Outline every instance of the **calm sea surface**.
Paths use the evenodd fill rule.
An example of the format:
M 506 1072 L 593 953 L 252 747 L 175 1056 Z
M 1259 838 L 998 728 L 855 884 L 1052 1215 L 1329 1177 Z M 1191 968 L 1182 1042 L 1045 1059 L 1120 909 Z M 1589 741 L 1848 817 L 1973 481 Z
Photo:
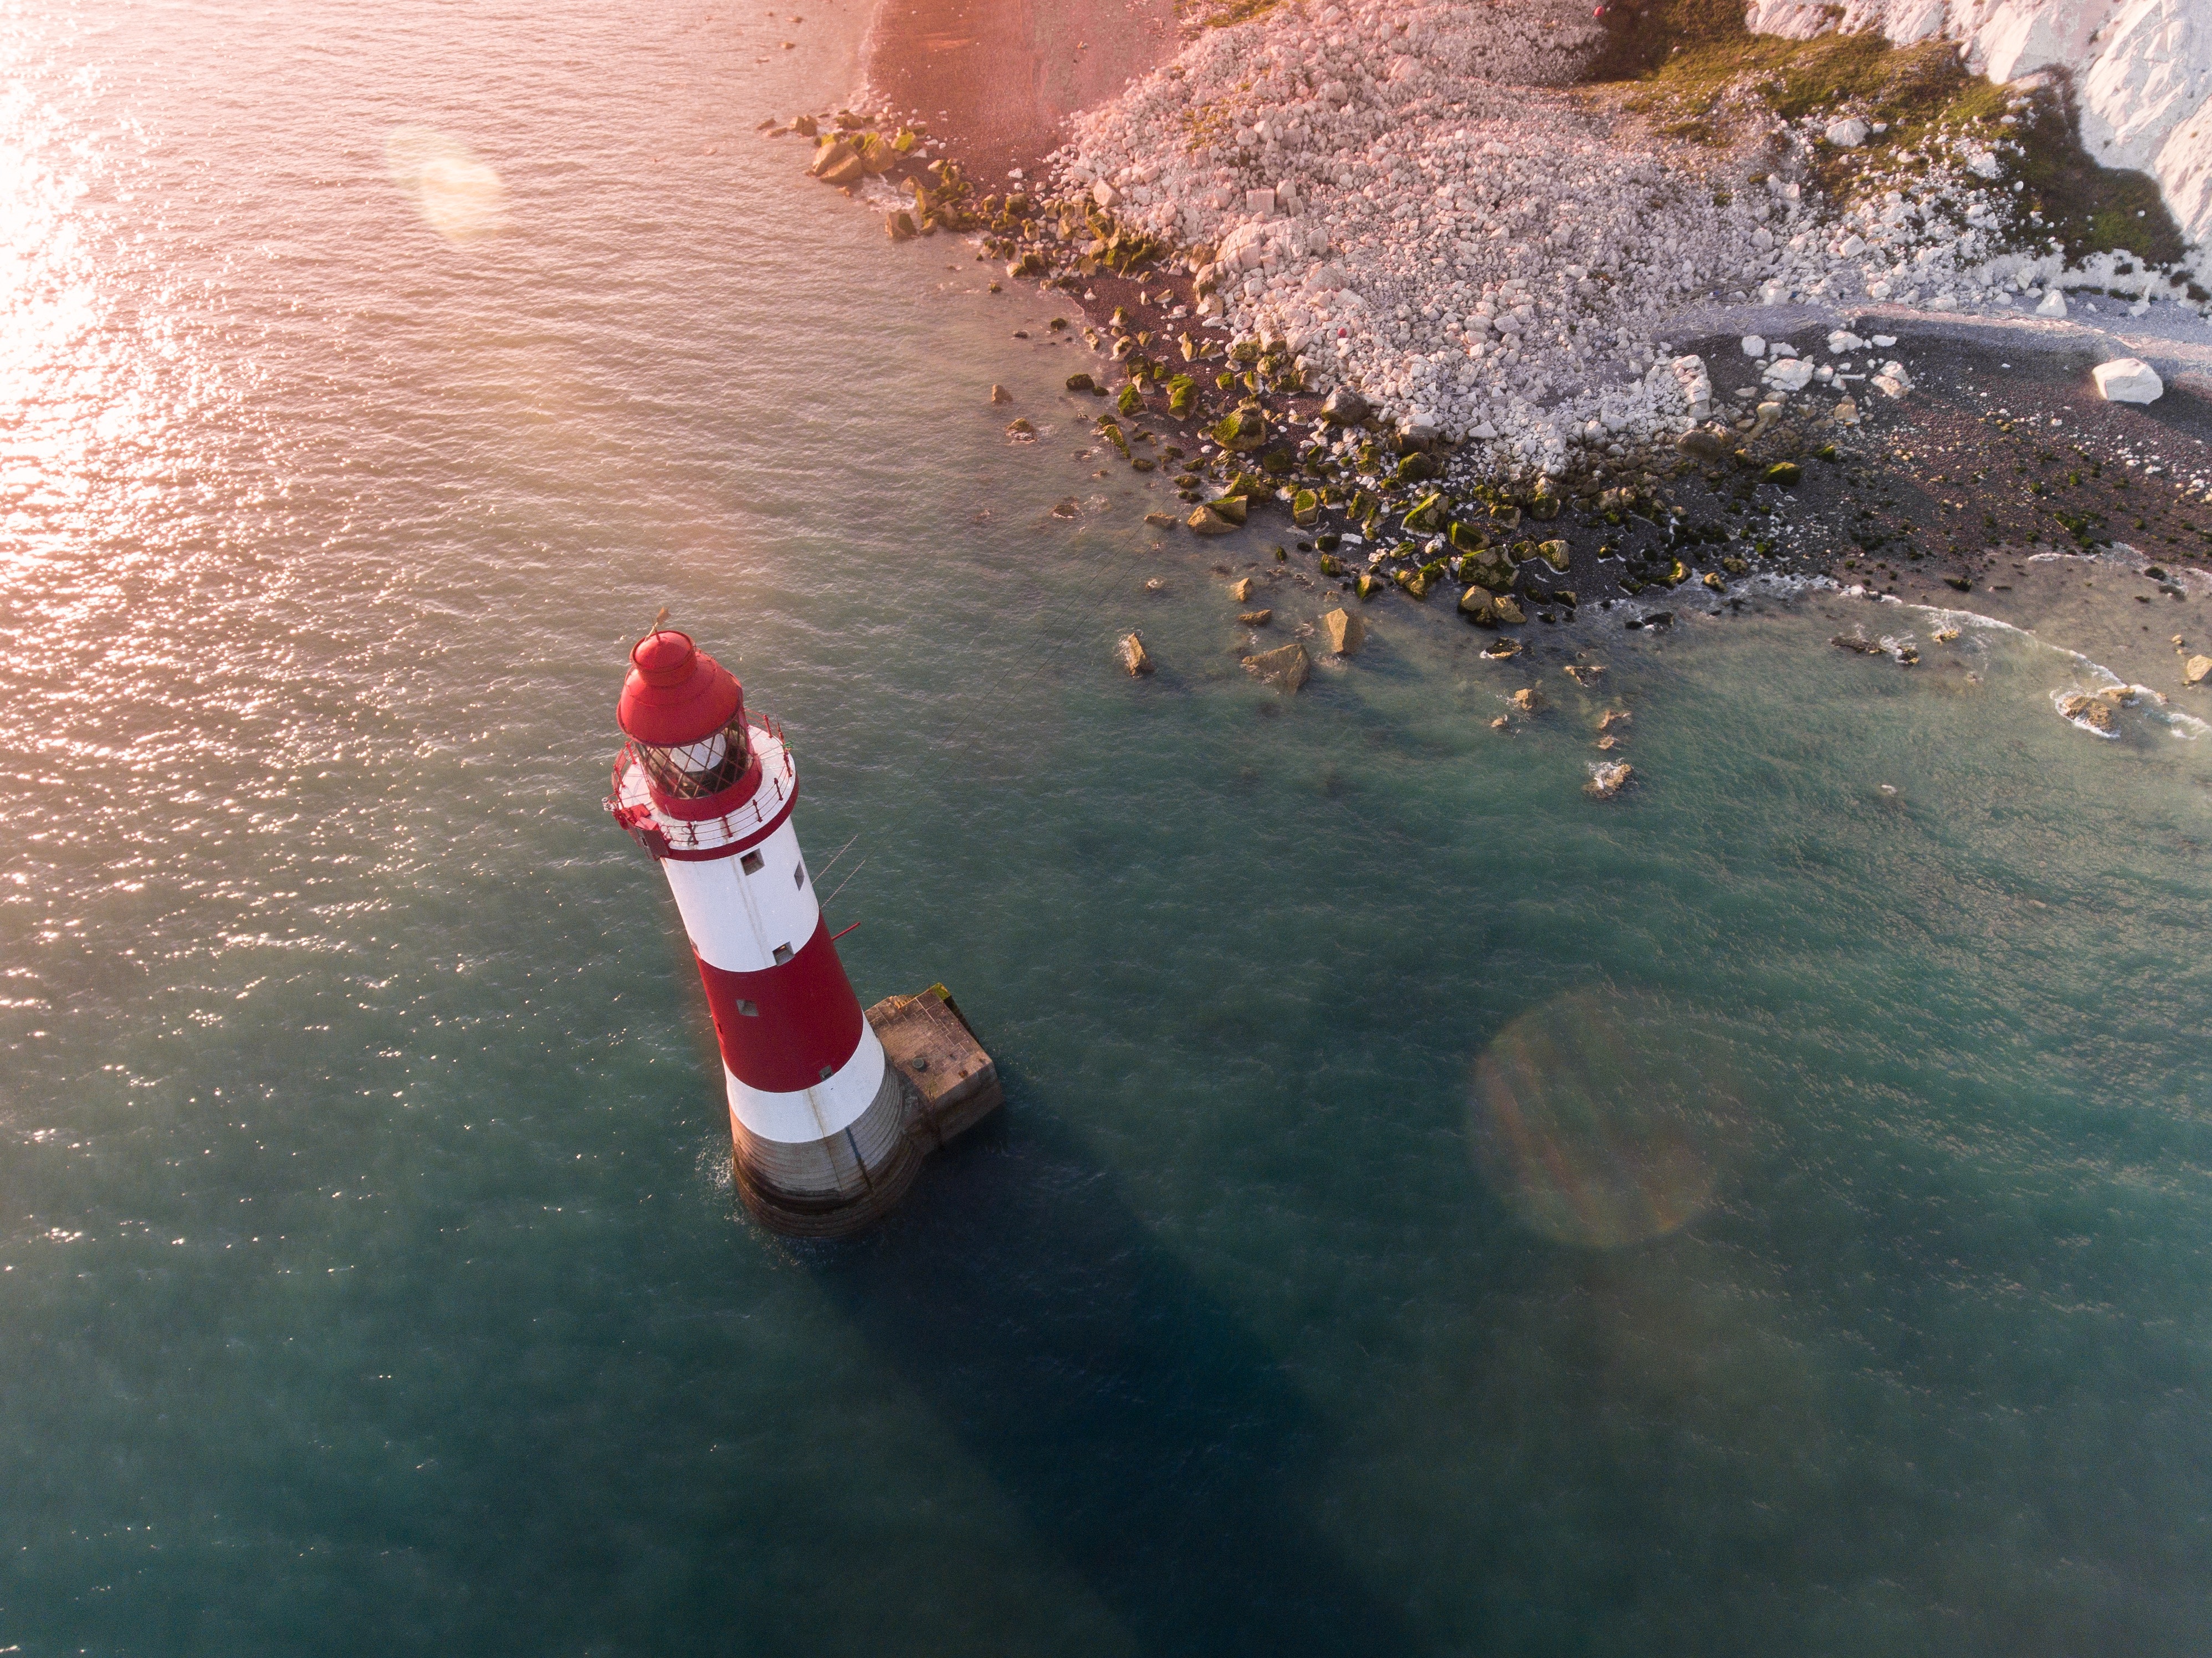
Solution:
M 2199 728 L 2130 710 L 2107 741 L 2057 719 L 2051 695 L 2097 676 L 2034 640 L 1825 597 L 1566 641 L 1501 666 L 1444 615 L 1378 604 L 1370 652 L 1290 701 L 1249 682 L 1215 561 L 1265 559 L 1264 544 L 1155 544 L 1142 480 L 1086 449 L 1036 295 L 988 295 L 969 251 L 941 239 L 897 247 L 750 129 L 848 86 L 856 0 L 805 15 L 670 4 L 0 3 L 0 1651 L 40 1654 L 2190 1654 L 2212 1628 L 2212 1055 L 2205 1038 L 2212 803 Z M 859 1244 L 793 1250 L 733 1212 L 718 1074 L 696 983 L 659 875 L 600 812 L 623 648 L 665 602 L 793 732 L 807 791 L 799 828 L 824 885 L 863 999 L 948 981 L 1008 1073 L 1009 1108 Z M 1610 708 L 1639 782 L 1606 805 L 1581 793 Z M 1827 647 L 1858 623 L 1918 637 L 1917 669 Z M 1276 580 L 1274 639 L 1312 620 L 1317 595 Z M 1162 671 L 1133 683 L 1108 653 L 1136 624 Z M 1010 445 L 992 381 L 1045 432 Z M 1534 683 L 1547 707 L 1494 732 L 1510 692 Z M 1608 671 L 1587 690 L 1560 671 L 1576 644 Z

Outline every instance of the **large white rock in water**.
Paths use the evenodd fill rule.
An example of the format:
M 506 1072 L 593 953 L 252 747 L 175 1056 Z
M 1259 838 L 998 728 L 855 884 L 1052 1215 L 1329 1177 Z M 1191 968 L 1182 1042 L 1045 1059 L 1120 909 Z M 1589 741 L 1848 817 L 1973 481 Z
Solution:
M 1832 124 L 1826 130 L 1825 137 L 1831 144 L 1843 148 L 1851 148 L 1864 144 L 1870 131 L 1866 122 L 1856 118 L 1848 118 Z
M 2101 396 L 2109 401 L 2147 404 L 2158 399 L 2163 394 L 2162 380 L 2154 369 L 2142 360 L 2130 357 L 2099 364 L 2093 371 L 2093 378 Z

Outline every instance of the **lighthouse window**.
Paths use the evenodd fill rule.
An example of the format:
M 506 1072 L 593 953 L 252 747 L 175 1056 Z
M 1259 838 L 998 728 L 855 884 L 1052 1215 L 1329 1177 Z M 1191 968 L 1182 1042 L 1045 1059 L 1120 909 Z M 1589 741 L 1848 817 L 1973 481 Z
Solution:
M 720 793 L 739 781 L 750 759 L 742 706 L 722 731 L 691 744 L 672 747 L 641 746 L 639 755 L 653 785 L 665 793 L 680 799 L 702 799 Z
M 762 855 L 757 851 L 744 853 L 740 860 L 741 870 L 747 876 L 759 872 L 764 864 Z
M 782 944 L 775 947 L 773 952 L 773 960 L 775 964 L 782 964 L 791 960 L 793 953 L 788 944 Z
M 794 866 L 793 876 L 794 888 L 799 888 L 804 886 L 805 879 L 805 873 L 803 862 Z
M 757 1005 L 753 1001 L 740 999 L 737 1005 L 738 1012 L 744 1017 L 759 1017 Z

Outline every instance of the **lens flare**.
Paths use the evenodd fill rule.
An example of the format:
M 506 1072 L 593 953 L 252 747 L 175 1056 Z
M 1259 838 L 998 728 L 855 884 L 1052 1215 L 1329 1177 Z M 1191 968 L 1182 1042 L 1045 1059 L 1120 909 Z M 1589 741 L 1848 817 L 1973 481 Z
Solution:
M 1690 1017 L 1662 998 L 1600 987 L 1570 992 L 1517 1017 L 1500 1032 L 1476 1062 L 1470 1112 L 1471 1141 L 1480 1172 L 1525 1224 L 1553 1242 L 1613 1248 L 1671 1234 L 1697 1218 L 1718 1196 L 1718 1163 L 1736 1117 L 1736 1090 Z
M 386 140 L 385 151 L 389 176 L 415 201 L 424 221 L 447 240 L 459 245 L 497 233 L 506 223 L 506 193 L 498 173 L 463 144 L 428 127 L 404 126 L 394 130 Z

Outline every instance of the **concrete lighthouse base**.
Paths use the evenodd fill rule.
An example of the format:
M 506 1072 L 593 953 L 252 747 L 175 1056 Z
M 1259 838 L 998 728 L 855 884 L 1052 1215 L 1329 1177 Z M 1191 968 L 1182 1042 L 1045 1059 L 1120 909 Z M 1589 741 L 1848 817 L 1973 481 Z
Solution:
M 787 1236 L 830 1238 L 850 1236 L 874 1224 L 896 1203 L 920 1169 L 924 1151 L 908 1131 L 907 1084 L 895 1066 L 885 1063 L 874 1098 L 857 1119 L 832 1136 L 801 1143 L 772 1139 L 753 1132 L 732 1112 L 733 1177 L 738 1193 L 753 1215 L 771 1230 Z
M 732 1112 L 733 1181 L 747 1208 L 766 1228 L 785 1236 L 830 1239 L 854 1236 L 878 1222 L 897 1203 L 918 1174 L 925 1157 L 981 1121 L 1004 1102 L 994 1064 L 969 1029 L 948 992 L 939 984 L 915 996 L 888 998 L 866 1010 L 866 1019 L 887 1060 L 874 1099 L 852 1124 L 831 1137 L 799 1143 L 772 1139 L 750 1131 Z

